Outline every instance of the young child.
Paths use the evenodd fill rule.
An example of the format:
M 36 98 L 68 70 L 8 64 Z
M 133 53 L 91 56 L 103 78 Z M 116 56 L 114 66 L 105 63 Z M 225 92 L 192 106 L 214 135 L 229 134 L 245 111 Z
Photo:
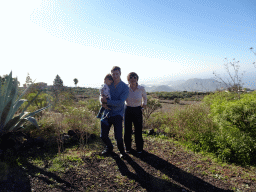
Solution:
M 113 79 L 111 75 L 112 74 L 107 74 L 104 79 L 104 84 L 101 89 L 100 91 L 101 95 L 103 95 L 108 99 L 110 100 L 111 98 L 109 86 L 113 83 Z M 106 104 L 103 104 L 97 116 L 97 118 L 100 118 L 101 120 L 105 120 L 104 119 L 109 117 L 109 111 L 110 113 L 109 109 Z M 103 118 L 102 115 L 104 110 L 106 115 Z M 107 122 L 105 121 L 104 121 L 105 123 Z

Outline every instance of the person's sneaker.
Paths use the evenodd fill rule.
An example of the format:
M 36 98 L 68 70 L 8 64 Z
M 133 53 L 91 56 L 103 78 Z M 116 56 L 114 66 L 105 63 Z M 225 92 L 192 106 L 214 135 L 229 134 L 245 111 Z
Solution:
M 138 150 L 137 155 L 139 158 L 143 157 L 143 151 L 139 151 Z
M 131 148 L 127 148 L 126 150 L 127 151 L 125 152 L 130 154 L 131 152 Z
M 127 159 L 127 154 L 124 152 L 120 154 L 120 158 L 123 159 Z
M 105 156 L 109 156 L 112 152 L 112 150 L 104 149 L 106 150 L 102 151 L 101 155 Z

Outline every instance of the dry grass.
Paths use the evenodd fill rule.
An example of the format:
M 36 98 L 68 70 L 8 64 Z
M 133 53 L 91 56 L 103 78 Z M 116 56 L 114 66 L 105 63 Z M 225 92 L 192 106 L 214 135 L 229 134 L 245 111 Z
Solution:
M 160 100 L 161 105 L 162 103 L 162 108 L 157 110 L 157 111 L 164 112 L 164 113 L 167 112 L 171 113 L 178 110 L 183 109 L 189 105 L 198 105 L 202 103 L 202 101 L 187 101 L 181 100 L 179 104 L 175 104 L 174 100 Z

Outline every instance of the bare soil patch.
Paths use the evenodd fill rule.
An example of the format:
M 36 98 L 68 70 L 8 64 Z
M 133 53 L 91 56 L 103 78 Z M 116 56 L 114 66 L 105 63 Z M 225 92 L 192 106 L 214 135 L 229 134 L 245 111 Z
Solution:
M 74 165 L 72 169 L 67 169 L 64 173 L 47 171 L 46 167 L 42 168 L 35 165 L 29 161 L 24 162 L 22 166 L 10 167 L 7 181 L 0 182 L 0 187 L 1 191 L 50 191 L 54 192 L 59 191 L 173 191 L 178 191 L 182 192 L 191 191 L 209 192 L 222 191 L 234 191 L 238 189 L 241 191 L 256 191 L 256 176 L 250 168 L 243 168 L 236 166 L 226 165 L 222 166 L 214 162 L 210 159 L 186 150 L 183 147 L 168 140 L 144 135 L 145 149 L 145 155 L 139 158 L 134 150 L 127 160 L 120 159 L 114 139 L 112 130 L 111 136 L 114 147 L 114 152 L 112 156 L 104 157 L 99 156 L 104 146 L 98 147 L 95 151 L 88 156 L 83 158 L 83 163 L 78 166 L 73 162 L 68 163 Z M 38 154 L 41 151 L 37 150 Z

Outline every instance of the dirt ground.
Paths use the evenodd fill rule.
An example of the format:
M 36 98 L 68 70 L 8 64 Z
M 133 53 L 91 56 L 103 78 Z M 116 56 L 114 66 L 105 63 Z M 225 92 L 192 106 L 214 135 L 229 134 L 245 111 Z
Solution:
M 113 129 L 111 129 L 110 136 L 114 145 L 114 153 L 108 157 L 103 157 L 99 154 L 104 149 L 103 145 L 99 145 L 91 150 L 88 156 L 82 157 L 83 163 L 78 166 L 75 162 L 68 162 L 74 167 L 63 172 L 47 171 L 47 164 L 43 168 L 35 165 L 31 161 L 23 162 L 22 166 L 10 167 L 7 180 L 0 182 L 0 191 L 48 191 L 52 192 L 63 191 L 145 191 L 153 191 L 188 192 L 192 191 L 199 192 L 234 191 L 256 191 L 256 175 L 255 168 L 253 175 L 251 168 L 245 168 L 238 166 L 224 164 L 220 165 L 209 158 L 184 149 L 185 148 L 169 140 L 161 139 L 157 137 L 144 135 L 144 148 L 145 152 L 143 156 L 139 157 L 134 149 L 126 160 L 120 160 L 113 134 Z M 201 101 L 183 101 L 179 104 L 171 104 L 174 102 L 164 100 L 160 102 L 163 104 L 161 111 L 169 111 L 184 107 L 191 104 L 199 104 Z M 44 151 L 36 149 L 36 154 Z M 25 154 L 33 152 L 25 152 L 24 156 L 32 154 Z M 135 145 L 133 141 L 133 147 L 135 150 Z
M 106 157 L 99 156 L 103 149 L 103 145 L 90 155 L 82 158 L 84 163 L 77 167 L 74 162 L 68 162 L 75 165 L 73 168 L 67 170 L 63 173 L 57 172 L 49 172 L 46 168 L 41 168 L 33 164 L 29 161 L 21 166 L 11 168 L 8 177 L 7 181 L 0 182 L 0 187 L 1 191 L 49 191 L 53 192 L 62 191 L 156 191 L 167 191 L 178 192 L 199 191 L 197 192 L 236 191 L 256 191 L 256 180 L 250 177 L 245 177 L 241 173 L 245 172 L 246 168 L 237 167 L 235 172 L 230 170 L 229 165 L 222 166 L 215 163 L 209 159 L 202 156 L 186 150 L 181 146 L 167 140 L 144 135 L 145 154 L 139 158 L 134 150 L 129 156 L 127 160 L 120 160 L 113 134 L 111 130 L 111 136 L 114 147 L 114 152 L 112 156 Z

